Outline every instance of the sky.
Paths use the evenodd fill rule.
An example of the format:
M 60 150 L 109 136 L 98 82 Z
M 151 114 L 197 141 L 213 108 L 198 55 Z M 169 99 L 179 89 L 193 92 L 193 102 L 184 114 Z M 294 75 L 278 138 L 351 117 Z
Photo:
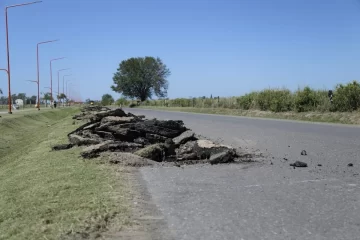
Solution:
M 8 9 L 12 93 L 26 92 L 28 96 L 37 94 L 36 84 L 25 80 L 36 80 L 36 46 L 38 42 L 56 39 L 61 39 L 58 42 L 40 45 L 40 91 L 45 92 L 50 85 L 50 59 L 61 57 L 67 58 L 53 63 L 53 89 L 57 92 L 57 70 L 64 68 L 72 68 L 60 73 L 60 91 L 62 92 L 63 75 L 73 74 L 64 78 L 70 80 L 72 96 L 83 99 L 101 99 L 102 94 L 109 93 L 116 99 L 122 95 L 111 90 L 112 78 L 122 60 L 132 57 L 152 56 L 161 58 L 170 70 L 168 97 L 229 96 L 238 96 L 254 90 L 259 90 L 270 87 L 277 88 L 285 87 L 293 90 L 308 85 L 315 88 L 332 89 L 338 83 L 346 83 L 360 78 L 360 0 L 45 0 L 41 3 Z M 0 68 L 6 68 L 5 16 L 4 11 L 0 11 L 0 29 L 3 33 L 0 39 Z M 10 5 L 27 2 L 27 0 L 1 0 L 0 8 Z M 0 88 L 6 90 L 8 85 L 5 72 L 0 72 Z

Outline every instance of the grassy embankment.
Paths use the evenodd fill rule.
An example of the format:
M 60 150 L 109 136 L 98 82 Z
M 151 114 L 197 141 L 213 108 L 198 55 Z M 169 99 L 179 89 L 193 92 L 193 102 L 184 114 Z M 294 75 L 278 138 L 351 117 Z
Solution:
M 77 127 L 70 118 L 77 110 L 73 108 L 68 109 L 52 110 L 40 112 L 34 111 L 1 116 L 0 122 L 0 239 L 60 239 L 74 236 L 74 232 L 80 232 L 83 237 L 98 235 L 103 231 L 119 231 L 120 227 L 129 223 L 129 207 L 126 202 L 128 191 L 126 184 L 115 170 L 106 165 L 100 165 L 90 161 L 84 161 L 79 158 L 80 148 L 75 148 L 65 151 L 51 152 L 51 145 L 67 142 L 66 134 Z
M 160 100 L 151 100 L 143 102 L 140 107 L 145 108 L 153 108 L 174 111 L 230 115 L 256 117 L 274 118 L 322 122 L 326 122 L 352 124 L 360 124 L 360 85 L 356 80 L 345 85 L 340 84 L 336 86 L 333 92 L 333 103 L 330 102 L 327 90 L 317 90 L 306 87 L 293 92 L 287 89 L 266 89 L 261 91 L 248 93 L 242 96 L 225 98 L 219 97 L 183 98 Z

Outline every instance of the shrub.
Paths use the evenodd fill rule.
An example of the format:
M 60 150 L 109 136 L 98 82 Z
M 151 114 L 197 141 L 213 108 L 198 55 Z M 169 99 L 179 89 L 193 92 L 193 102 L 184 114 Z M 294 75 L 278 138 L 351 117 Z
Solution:
M 239 108 L 238 102 L 237 101 L 237 97 L 230 97 L 228 98 L 220 98 L 218 101 L 217 106 L 221 108 L 225 108 L 234 109 Z
M 324 91 L 316 91 L 307 86 L 305 88 L 301 90 L 299 89 L 295 94 L 295 101 L 294 106 L 295 104 L 295 111 L 300 112 L 315 111 L 318 107 L 323 100 L 324 102 L 324 96 L 327 96 L 327 93 Z
M 239 106 L 239 108 L 246 110 L 248 110 L 255 107 L 256 106 L 256 102 L 257 94 L 256 92 L 251 92 L 253 93 L 246 94 L 237 98 L 237 102 Z
M 339 84 L 337 85 L 334 93 L 333 102 L 333 111 L 339 111 L 343 112 L 348 111 L 354 111 L 359 109 L 360 105 L 360 84 L 356 81 L 354 79 L 354 81 L 344 86 L 345 85 Z
M 282 112 L 291 111 L 303 112 L 312 111 L 318 111 L 322 112 L 331 111 L 354 111 L 360 109 L 360 83 L 354 81 L 345 85 L 341 84 L 337 85 L 334 91 L 333 104 L 330 103 L 327 90 L 316 90 L 312 89 L 308 86 L 302 89 L 299 89 L 294 93 L 287 89 L 268 89 L 258 92 L 252 92 L 239 97 L 224 97 L 220 98 L 216 97 L 212 98 L 201 97 L 195 98 L 179 98 L 170 100 L 166 99 L 158 100 L 151 100 L 143 102 L 142 105 L 155 106 L 186 107 L 207 108 L 212 107 L 216 108 L 239 109 L 249 110 L 250 109 L 258 109 L 264 111 Z
M 118 105 L 122 105 L 122 106 L 130 104 L 129 103 L 129 101 L 124 97 L 120 97 L 122 98 L 117 99 L 115 104 Z
M 332 105 L 329 98 L 328 94 L 328 90 L 319 90 L 318 92 L 317 90 L 318 104 L 315 110 L 315 111 L 326 112 L 331 111 L 332 107 Z
M 211 108 L 213 105 L 214 100 L 211 98 L 207 98 L 203 100 L 203 107 L 207 108 Z
M 177 99 L 170 100 L 170 102 L 171 106 L 178 107 L 190 107 L 191 105 L 191 99 L 181 98 L 175 98 Z
M 257 104 L 260 110 L 265 111 L 281 112 L 288 111 L 292 110 L 293 101 L 293 97 L 291 91 L 287 89 L 280 89 L 282 90 L 274 89 L 265 89 L 267 90 L 260 91 L 258 95 L 257 96 Z
M 137 103 L 132 102 L 129 104 L 129 108 L 133 108 L 137 106 Z

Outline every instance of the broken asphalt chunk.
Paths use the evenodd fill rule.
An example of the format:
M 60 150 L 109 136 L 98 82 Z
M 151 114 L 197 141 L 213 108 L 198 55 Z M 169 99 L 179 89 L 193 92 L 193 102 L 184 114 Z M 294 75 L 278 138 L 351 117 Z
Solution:
M 307 167 L 308 166 L 307 163 L 299 161 L 295 161 L 297 162 L 290 164 L 290 166 L 297 167 Z

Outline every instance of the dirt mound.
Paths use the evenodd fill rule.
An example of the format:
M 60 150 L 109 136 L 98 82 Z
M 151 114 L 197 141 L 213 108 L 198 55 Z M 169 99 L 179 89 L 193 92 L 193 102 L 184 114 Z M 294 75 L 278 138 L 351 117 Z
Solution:
M 124 162 L 125 156 L 133 155 L 134 163 L 135 166 L 149 165 L 154 162 L 176 162 L 179 164 L 184 164 L 190 161 L 215 164 L 232 162 L 238 156 L 234 148 L 224 145 L 216 144 L 212 141 L 201 139 L 193 132 L 189 129 L 185 127 L 183 121 L 179 120 L 169 120 L 163 121 L 155 119 L 144 119 L 144 116 L 137 116 L 130 113 L 126 114 L 121 108 L 113 109 L 105 109 L 101 107 L 89 106 L 73 118 L 89 121 L 67 135 L 71 146 L 86 146 L 82 151 L 81 156 L 88 159 L 98 157 L 104 152 L 113 153 L 125 152 L 128 155 L 120 154 L 111 154 L 111 162 L 117 163 Z M 53 150 L 60 150 L 65 147 L 62 146 Z M 147 159 L 146 163 L 140 163 L 143 159 Z M 119 161 L 113 160 L 119 155 Z

